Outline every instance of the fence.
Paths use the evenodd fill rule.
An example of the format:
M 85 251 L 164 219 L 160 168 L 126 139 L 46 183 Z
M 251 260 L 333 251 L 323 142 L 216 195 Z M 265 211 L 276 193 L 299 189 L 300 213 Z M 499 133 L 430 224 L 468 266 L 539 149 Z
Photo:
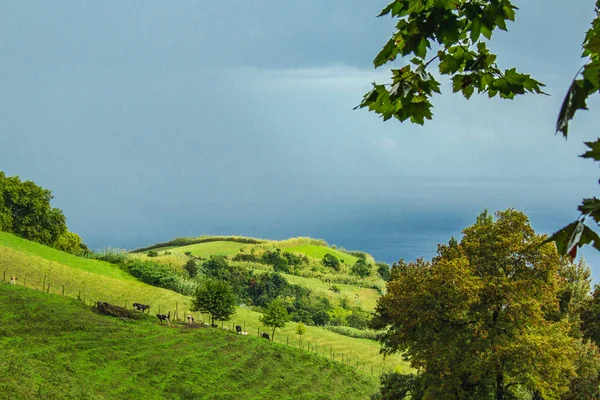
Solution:
M 290 336 L 286 335 L 285 344 L 313 354 L 318 355 L 335 362 L 339 362 L 358 371 L 381 377 L 385 372 L 391 372 L 390 368 L 375 366 L 371 364 L 369 369 L 366 361 L 361 362 L 359 357 L 351 353 L 335 352 L 332 345 L 328 346 L 319 345 L 318 341 L 303 341 L 301 336 L 298 340 L 298 344 L 290 343 Z M 71 289 L 63 284 L 54 283 L 50 274 L 38 274 L 33 272 L 24 274 L 22 279 L 18 276 L 15 284 L 47 293 L 51 293 L 74 298 L 91 307 L 96 305 L 98 301 L 105 301 L 98 295 L 91 295 L 78 289 Z M 194 314 L 184 311 L 181 319 L 179 312 L 179 305 L 177 302 L 171 321 L 186 322 L 188 314 L 194 317 L 195 321 L 204 325 L 210 325 L 210 315 L 200 313 Z M 242 326 L 242 333 L 247 334 L 245 320 L 240 325 L 234 321 L 221 321 L 220 328 L 229 331 L 236 332 L 235 325 Z M 2 282 L 7 283 L 13 278 L 8 271 L 3 271 Z M 125 300 L 122 305 L 126 309 L 133 309 L 133 303 Z M 257 337 L 260 338 L 263 328 L 269 332 L 273 328 L 257 327 Z M 160 305 L 156 307 L 158 313 L 166 313 L 167 309 L 161 311 Z M 122 304 L 112 304 L 118 306 Z M 218 329 L 220 324 L 216 324 Z

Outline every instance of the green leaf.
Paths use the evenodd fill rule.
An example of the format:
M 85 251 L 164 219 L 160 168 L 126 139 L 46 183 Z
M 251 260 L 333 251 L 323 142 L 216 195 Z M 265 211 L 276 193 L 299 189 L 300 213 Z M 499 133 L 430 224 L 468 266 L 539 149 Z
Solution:
M 481 20 L 477 17 L 472 20 L 470 28 L 470 37 L 472 42 L 475 43 L 479 38 L 481 31 Z
M 589 215 L 598 223 L 600 223 L 600 199 L 594 197 L 592 198 L 588 198 L 583 200 L 582 204 L 577 208 L 582 214 Z
M 462 89 L 462 92 L 465 98 L 470 99 L 474 91 L 474 87 L 472 85 L 468 85 Z
M 480 84 L 480 89 L 483 90 L 493 85 L 494 78 L 492 74 L 486 72 L 481 75 Z
M 439 70 L 441 74 L 452 74 L 457 72 L 462 64 L 462 60 L 456 58 L 451 55 L 446 55 L 443 59 L 439 64 Z
M 395 41 L 392 37 L 386 44 L 383 48 L 378 54 L 373 61 L 376 68 L 387 63 L 392 56 L 395 49 L 397 52 Z
M 584 144 L 591 149 L 581 155 L 580 156 L 580 157 L 585 158 L 590 158 L 596 161 L 600 161 L 600 139 L 598 139 L 594 142 L 584 142 Z
M 568 132 L 568 126 L 569 122 L 573 117 L 576 111 L 581 109 L 583 110 L 587 110 L 586 101 L 587 95 L 580 85 L 578 80 L 574 80 L 567 93 L 564 100 L 558 117 L 556 130 L 561 132 L 566 139 Z

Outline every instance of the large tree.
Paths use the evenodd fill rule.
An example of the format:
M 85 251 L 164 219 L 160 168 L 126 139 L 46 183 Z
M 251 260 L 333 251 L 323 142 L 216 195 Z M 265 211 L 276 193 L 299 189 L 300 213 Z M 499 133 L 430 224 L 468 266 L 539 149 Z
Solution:
M 224 281 L 209 278 L 205 280 L 197 287 L 192 304 L 191 310 L 210 314 L 212 326 L 215 320 L 222 321 L 226 321 L 235 313 L 236 297 L 230 284 Z
M 540 245 L 546 237 L 535 234 L 524 214 L 510 209 L 493 217 L 486 212 L 479 215 L 475 224 L 465 229 L 461 241 L 451 240 L 448 244 L 439 246 L 437 255 L 430 263 L 422 260 L 408 264 L 401 262 L 393 266 L 386 294 L 379 300 L 372 327 L 386 330 L 380 337 L 384 353 L 402 352 L 419 374 L 402 380 L 414 386 L 417 382 L 424 398 L 449 399 L 503 399 L 522 398 L 524 392 L 541 399 L 558 398 L 568 393 L 572 378 L 576 376 L 578 340 L 572 333 L 574 328 L 566 314 L 561 314 L 560 296 L 567 287 L 563 275 L 565 260 L 559 256 L 554 245 Z
M 392 76 L 390 84 L 373 84 L 373 89 L 366 94 L 357 108 L 366 107 L 382 116 L 384 121 L 393 118 L 403 121 L 409 120 L 413 123 L 422 124 L 433 116 L 431 99 L 434 93 L 440 93 L 440 84 L 430 70 L 436 66 L 439 74 L 448 76 L 452 82 L 453 92 L 461 92 L 468 100 L 474 92 L 511 99 L 518 95 L 528 93 L 542 93 L 543 84 L 513 68 L 501 69 L 498 64 L 496 55 L 489 50 L 487 45 L 496 29 L 507 30 L 507 23 L 515 20 L 517 7 L 509 0 L 395 0 L 382 10 L 379 16 L 389 15 L 398 20 L 394 33 L 374 59 L 374 67 L 380 67 L 402 56 L 401 67 L 391 69 Z M 592 25 L 585 35 L 583 42 L 583 66 L 573 80 L 558 115 L 556 130 L 567 137 L 569 122 L 578 110 L 587 109 L 586 102 L 590 95 L 600 92 L 600 0 L 596 0 Z M 583 223 L 588 216 L 600 224 L 600 198 L 586 198 L 578 208 L 582 216 L 577 220 L 559 231 L 549 239 L 555 241 L 560 254 L 570 253 L 574 257 L 578 246 L 590 243 L 600 251 L 600 237 Z M 600 139 L 593 142 L 585 142 L 589 150 L 581 156 L 600 162 Z

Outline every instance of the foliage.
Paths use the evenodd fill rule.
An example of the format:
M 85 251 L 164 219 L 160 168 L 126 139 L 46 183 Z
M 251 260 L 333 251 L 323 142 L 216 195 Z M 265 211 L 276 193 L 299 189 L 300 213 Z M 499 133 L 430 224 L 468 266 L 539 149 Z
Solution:
M 286 306 L 285 302 L 281 299 L 276 299 L 271 301 L 263 315 L 259 317 L 259 321 L 266 326 L 271 327 L 272 329 L 271 341 L 275 340 L 274 339 L 274 335 L 276 328 L 283 328 L 289 320 L 289 315 Z
M 50 190 L 42 188 L 31 181 L 23 181 L 17 176 L 8 177 L 0 170 L 0 231 L 12 233 L 22 238 L 46 245 L 77 255 L 85 255 L 89 250 L 78 235 L 67 230 L 66 223 L 66 218 L 60 209 L 51 206 L 50 202 L 53 198 Z
M 162 248 L 163 247 L 174 247 L 185 246 L 195 244 L 219 241 L 228 241 L 249 244 L 260 244 L 270 242 L 267 240 L 254 238 L 235 236 L 201 236 L 196 238 L 179 237 L 167 242 L 157 243 L 149 246 L 136 249 L 131 251 L 132 253 L 145 252 L 149 250 Z
M 390 267 L 387 263 L 381 262 L 377 262 L 376 264 L 377 268 L 377 272 L 381 278 L 385 281 L 389 281 L 390 277 Z
M 132 258 L 124 262 L 124 266 L 129 273 L 139 279 L 143 282 L 151 285 L 175 291 L 182 294 L 188 295 L 192 294 L 196 286 L 194 283 L 186 281 L 182 276 L 156 262 L 149 260 L 146 261 L 138 259 Z
M 329 325 L 324 328 L 330 331 L 349 337 L 364 339 L 368 339 L 371 340 L 376 341 L 378 337 L 378 333 L 376 331 L 369 329 L 359 329 L 346 326 Z
M 53 247 L 59 250 L 78 256 L 85 256 L 90 254 L 90 250 L 83 242 L 80 236 L 75 233 L 68 231 L 64 231 L 58 238 L 55 243 Z
M 229 264 L 226 258 L 223 256 L 217 255 L 219 256 L 210 256 L 210 258 L 202 263 L 202 271 L 206 276 L 220 280 L 227 280 L 228 276 Z
M 323 257 L 321 262 L 323 266 L 334 269 L 336 271 L 340 271 L 340 262 L 336 257 L 329 253 L 328 253 L 323 256 Z
M 539 246 L 545 238 L 535 234 L 524 214 L 511 209 L 496 213 L 496 220 L 486 212 L 479 215 L 475 224 L 465 229 L 460 244 L 455 240 L 438 247 L 438 254 L 429 264 L 421 260 L 408 264 L 401 262 L 393 266 L 387 293 L 380 300 L 371 327 L 386 330 L 380 337 L 384 353 L 403 352 L 413 367 L 420 370 L 424 396 L 433 398 L 492 399 L 509 399 L 524 390 L 546 398 L 556 398 L 567 393 L 576 369 L 577 340 L 571 335 L 573 328 L 568 318 L 554 320 L 559 308 L 559 296 L 561 288 L 560 266 L 563 262 L 553 245 Z
M 305 325 L 301 322 L 298 322 L 296 329 L 296 334 L 300 336 L 300 337 L 306 333 L 306 329 Z
M 425 384 L 424 384 L 422 376 L 413 374 L 401 374 L 394 372 L 382 374 L 380 392 L 371 396 L 371 400 L 401 400 L 405 399 L 418 400 L 424 399 Z
M 236 312 L 236 297 L 230 285 L 226 282 L 214 279 L 206 279 L 197 287 L 193 301 L 191 310 L 210 314 L 211 320 L 211 325 L 214 325 L 214 321 L 224 321 L 229 320 L 230 316 Z
M 356 262 L 351 268 L 351 273 L 362 278 L 364 278 L 368 277 L 371 273 L 372 266 L 365 261 L 365 260 L 361 258 L 356 261 Z
M 184 266 L 184 268 L 190 277 L 190 278 L 194 278 L 197 276 L 199 269 L 197 264 L 195 260 L 193 259 L 189 259 Z
M 147 254 L 148 257 L 157 257 L 158 255 L 158 251 L 154 250 L 150 250 Z
M 488 50 L 487 45 L 496 29 L 507 30 L 507 22 L 515 20 L 517 7 L 509 0 L 456 1 L 444 0 L 429 1 L 413 0 L 395 0 L 384 8 L 378 16 L 388 15 L 398 20 L 395 32 L 374 59 L 375 68 L 396 60 L 396 56 L 413 58 L 401 68 L 391 70 L 393 81 L 389 84 L 374 84 L 372 89 L 356 108 L 367 108 L 381 116 L 385 122 L 393 117 L 403 122 L 407 120 L 421 125 L 433 116 L 431 99 L 434 93 L 440 93 L 440 84 L 428 69 L 435 60 L 439 74 L 448 76 L 452 83 L 453 92 L 460 92 L 468 100 L 475 91 L 511 100 L 517 95 L 528 93 L 542 93 L 543 84 L 513 68 L 502 70 L 496 62 L 496 55 Z M 583 53 L 584 65 L 577 73 L 568 90 L 558 115 L 556 130 L 567 139 L 569 124 L 578 110 L 587 110 L 587 99 L 600 91 L 600 0 L 596 0 L 593 21 L 583 40 Z M 579 219 L 556 232 L 548 241 L 555 241 L 561 255 L 569 253 L 575 259 L 577 247 L 590 243 L 600 251 L 600 237 L 583 223 L 587 216 L 600 225 L 600 198 L 585 198 L 578 208 L 582 215 Z M 600 162 L 600 138 L 593 142 L 585 142 L 589 150 L 580 156 Z M 578 225 L 584 230 L 580 240 L 574 233 Z M 431 55 L 433 45 L 438 49 L 435 55 Z
M 288 258 L 283 255 L 282 254 L 280 249 L 276 249 L 273 251 L 267 250 L 262 256 L 262 262 L 268 265 L 272 265 L 274 270 L 278 272 L 282 272 L 289 273 L 290 271 Z

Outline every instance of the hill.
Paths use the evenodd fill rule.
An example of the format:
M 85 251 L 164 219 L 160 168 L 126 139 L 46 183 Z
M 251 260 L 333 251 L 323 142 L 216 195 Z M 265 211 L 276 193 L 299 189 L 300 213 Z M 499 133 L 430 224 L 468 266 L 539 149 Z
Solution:
M 291 398 L 314 399 L 364 399 L 376 390 L 376 379 L 356 372 L 352 368 L 287 346 L 212 328 L 189 329 L 185 325 L 161 326 L 147 317 L 140 320 L 125 320 L 94 314 L 91 308 L 73 299 L 8 284 L 0 284 L 0 349 L 2 353 L 0 360 L 0 398 L 89 399 L 151 399 L 168 398 L 181 399 L 204 398 L 286 399 Z
M 24 240 L 6 233 L 0 232 L 0 273 L 2 277 L 14 275 L 18 277 L 17 284 L 42 290 L 42 286 L 51 292 L 73 297 L 79 297 L 87 303 L 100 300 L 123 306 L 131 307 L 132 302 L 151 304 L 151 313 L 173 311 L 178 311 L 180 318 L 189 313 L 190 297 L 142 283 L 112 264 L 95 260 L 76 257 L 42 245 Z M 357 362 L 369 373 L 372 367 L 375 375 L 383 369 L 400 368 L 406 370 L 407 366 L 397 354 L 384 360 L 379 353 L 379 344 L 371 340 L 351 338 L 317 327 L 307 327 L 307 331 L 303 338 L 304 347 L 310 343 L 313 350 L 328 357 L 333 353 L 336 360 L 344 360 L 353 364 Z M 243 325 L 246 331 L 254 334 L 262 328 L 258 320 L 260 314 L 247 308 L 238 308 L 232 319 L 232 323 Z M 288 323 L 286 327 L 276 333 L 275 342 L 297 344 L 294 323 Z M 193 313 L 201 321 L 203 316 Z

